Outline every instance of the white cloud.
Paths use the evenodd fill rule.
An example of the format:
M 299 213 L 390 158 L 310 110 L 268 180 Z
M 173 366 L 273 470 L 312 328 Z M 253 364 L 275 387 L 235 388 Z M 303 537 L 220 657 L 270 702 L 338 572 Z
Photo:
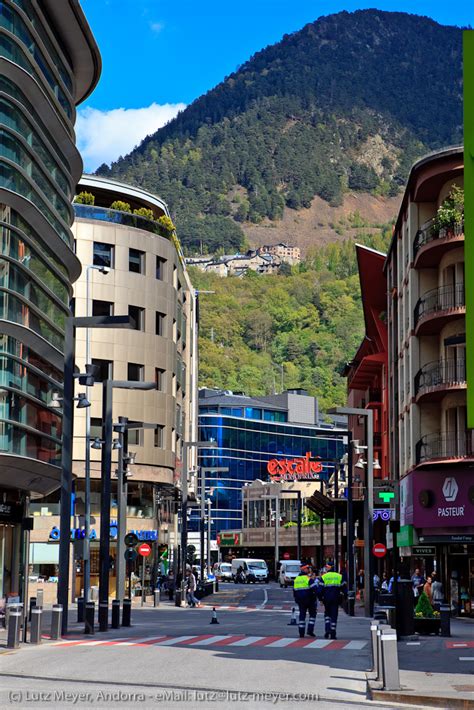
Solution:
M 153 32 L 158 34 L 159 33 L 164 29 L 164 24 L 160 22 L 151 22 L 150 24 L 150 28 Z
M 104 162 L 109 164 L 121 155 L 126 155 L 148 135 L 152 134 L 175 117 L 178 112 L 186 107 L 184 103 L 159 105 L 154 103 L 148 107 L 133 109 L 125 109 L 121 108 L 103 111 L 89 107 L 78 111 L 76 126 L 77 144 L 83 158 L 85 171 L 91 172 Z

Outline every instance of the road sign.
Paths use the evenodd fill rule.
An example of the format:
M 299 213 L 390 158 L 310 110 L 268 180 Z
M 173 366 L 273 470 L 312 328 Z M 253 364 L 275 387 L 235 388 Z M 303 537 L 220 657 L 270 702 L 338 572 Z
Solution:
M 382 558 L 386 555 L 387 550 L 386 546 L 382 543 L 377 543 L 373 545 L 372 551 L 375 557 Z
M 137 551 L 133 548 L 129 548 L 125 550 L 124 555 L 126 561 L 130 563 L 135 561 L 138 555 Z
M 130 532 L 125 535 L 124 542 L 126 547 L 134 547 L 138 544 L 139 540 L 137 535 L 134 533 Z
M 290 558 L 290 553 L 288 552 L 284 552 L 283 555 L 283 559 L 285 560 L 289 560 Z
M 148 557 L 151 553 L 151 547 L 150 545 L 146 543 L 142 543 L 139 547 L 138 549 L 138 553 L 143 557 Z

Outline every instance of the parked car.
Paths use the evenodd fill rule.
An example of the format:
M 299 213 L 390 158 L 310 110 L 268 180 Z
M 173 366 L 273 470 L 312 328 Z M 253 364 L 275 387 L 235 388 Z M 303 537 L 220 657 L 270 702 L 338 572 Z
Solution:
M 299 560 L 284 560 L 280 562 L 279 576 L 278 579 L 280 587 L 284 587 L 293 586 L 295 578 L 299 575 L 300 571 L 301 563 Z
M 259 559 L 252 559 L 247 558 L 243 559 L 232 559 L 232 578 L 235 583 L 242 582 L 247 584 L 260 582 L 267 583 L 269 578 L 269 571 L 265 560 Z
M 231 563 L 225 562 L 215 563 L 213 570 L 217 580 L 222 582 L 227 581 L 229 582 L 232 581 L 232 567 Z

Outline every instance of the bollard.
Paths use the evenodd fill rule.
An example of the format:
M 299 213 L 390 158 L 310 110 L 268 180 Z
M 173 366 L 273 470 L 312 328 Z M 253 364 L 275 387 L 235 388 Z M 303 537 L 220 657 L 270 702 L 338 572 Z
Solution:
M 160 590 L 161 589 L 157 588 L 154 591 L 154 607 L 158 607 L 160 604 Z
M 85 602 L 85 598 L 81 596 L 77 598 L 77 623 L 82 623 L 84 622 Z
M 99 631 L 104 632 L 108 630 L 108 619 L 109 607 L 108 602 L 104 601 L 99 603 L 98 615 Z
M 451 609 L 450 604 L 441 604 L 440 609 L 440 616 L 441 622 L 440 631 L 440 635 L 444 637 L 451 637 L 450 629 Z
M 382 664 L 382 657 L 381 640 L 382 628 L 384 627 L 379 626 L 376 633 L 377 637 L 377 664 L 376 671 L 377 673 L 376 680 L 381 681 L 383 677 Z
M 131 599 L 124 599 L 123 603 L 122 616 L 122 627 L 131 627 L 131 608 L 132 604 Z
M 43 608 L 44 604 L 43 603 L 43 599 L 44 593 L 43 589 L 38 589 L 36 595 L 36 606 L 39 607 Z
M 40 644 L 42 639 L 42 615 L 43 611 L 41 607 L 34 607 L 31 611 L 30 644 Z
M 378 658 L 377 635 L 377 631 L 380 625 L 376 622 L 372 622 L 370 627 L 371 633 L 372 657 L 372 671 L 377 672 L 378 668 Z
M 181 603 L 182 593 L 180 589 L 176 589 L 175 596 L 175 606 L 177 607 L 181 607 Z
M 29 604 L 29 606 L 28 621 L 31 622 L 32 618 L 32 609 L 37 606 L 42 606 L 38 604 L 37 603 L 37 597 L 30 597 Z
M 113 629 L 117 629 L 120 628 L 120 600 L 116 599 L 115 598 L 112 602 L 112 624 L 111 624 Z
M 400 689 L 400 680 L 398 658 L 397 639 L 397 635 L 393 629 L 383 629 L 381 636 L 382 662 L 382 669 L 383 689 L 387 691 L 394 691 Z
M 7 634 L 7 649 L 17 649 L 19 646 L 19 637 L 21 625 L 21 621 L 22 613 L 20 610 L 9 611 L 8 627 Z
M 85 629 L 84 633 L 93 635 L 95 632 L 94 622 L 95 618 L 95 602 L 91 601 L 85 603 Z
M 413 635 L 415 631 L 413 607 L 413 585 L 411 580 L 398 580 L 397 585 L 396 621 L 397 625 L 397 632 L 400 637 Z
M 57 640 L 61 638 L 62 617 L 63 611 L 63 606 L 59 604 L 55 604 L 52 608 L 51 625 L 51 640 Z

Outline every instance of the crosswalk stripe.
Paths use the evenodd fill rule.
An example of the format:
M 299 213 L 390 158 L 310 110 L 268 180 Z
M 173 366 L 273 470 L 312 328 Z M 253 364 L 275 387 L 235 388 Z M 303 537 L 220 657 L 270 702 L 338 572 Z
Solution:
M 173 645 L 178 644 L 189 639 L 193 639 L 196 638 L 196 635 L 188 635 L 184 636 L 180 636 L 172 638 L 170 638 L 152 645 L 156 646 L 169 646 Z
M 367 644 L 367 641 L 355 640 L 351 641 L 345 645 L 344 650 L 360 650 L 364 648 Z
M 229 644 L 231 646 L 238 646 L 238 647 L 251 645 L 255 642 L 260 640 L 265 637 L 257 636 L 250 636 Z
M 295 638 L 280 638 L 280 639 L 269 644 L 268 644 L 267 648 L 280 648 L 285 647 L 289 645 L 295 641 Z
M 325 648 L 329 645 L 330 645 L 331 641 L 327 640 L 319 639 L 308 644 L 307 648 L 315 648 L 320 649 Z
M 244 638 L 246 637 L 243 635 L 232 635 L 234 636 L 229 636 L 222 640 L 217 642 L 215 645 L 220 646 L 224 646 L 229 645 L 235 642 Z
M 189 645 L 192 646 L 203 645 L 201 646 L 207 645 L 211 645 L 215 643 L 216 641 L 220 641 L 225 639 L 228 637 L 225 635 L 217 635 L 206 639 L 196 640 L 190 643 Z
M 268 636 L 270 637 L 265 637 L 259 641 L 255 642 L 252 646 L 266 646 L 279 639 L 281 637 L 277 636 Z
M 215 635 L 211 634 L 204 634 L 200 635 L 196 635 L 191 637 L 187 640 L 181 642 L 181 645 L 190 645 L 198 641 L 211 638 L 214 638 Z

